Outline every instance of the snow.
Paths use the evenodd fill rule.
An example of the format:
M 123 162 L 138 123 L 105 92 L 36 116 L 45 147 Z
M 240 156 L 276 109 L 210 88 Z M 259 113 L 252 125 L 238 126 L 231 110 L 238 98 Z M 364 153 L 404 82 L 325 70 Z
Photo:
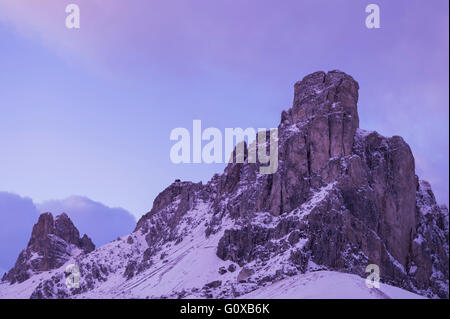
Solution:
M 415 242 L 419 245 L 421 245 L 424 241 L 424 240 L 423 236 L 419 233 L 418 233 L 416 238 L 414 239 L 414 243 Z
M 120 263 L 121 256 L 111 256 L 111 252 L 120 251 L 121 255 L 128 254 L 136 257 L 136 251 L 132 247 L 140 246 L 141 254 L 148 246 L 140 232 L 132 234 L 133 244 L 127 244 L 128 236 L 100 248 L 89 256 L 89 260 L 109 260 L 109 264 L 117 266 L 116 271 L 108 276 L 108 280 L 95 288 L 81 295 L 72 296 L 76 298 L 159 298 L 163 296 L 171 296 L 175 293 L 195 289 L 200 289 L 207 283 L 220 279 L 224 281 L 230 280 L 235 281 L 240 267 L 233 273 L 229 272 L 219 277 L 218 271 L 220 267 L 228 267 L 231 262 L 221 260 L 216 254 L 217 243 L 222 236 L 225 229 L 233 227 L 234 223 L 226 217 L 222 222 L 222 230 L 207 238 L 205 235 L 206 223 L 209 207 L 206 203 L 201 202 L 184 216 L 177 228 L 181 233 L 189 228 L 189 234 L 178 244 L 165 244 L 163 252 L 167 255 L 161 259 L 159 254 L 153 258 L 154 263 L 150 268 L 128 280 L 123 276 L 125 265 Z
M 356 134 L 356 135 L 360 137 L 365 138 L 371 134 L 376 133 L 375 131 L 371 131 L 365 130 L 358 128 L 357 127 Z
M 421 296 L 396 287 L 380 283 L 380 288 L 368 288 L 365 283 L 365 279 L 355 275 L 331 271 L 317 271 L 286 278 L 275 283 L 261 288 L 239 297 L 245 299 L 327 299 L 426 299 Z
M 298 208 L 293 211 L 294 216 L 295 215 L 299 215 L 301 219 L 305 218 L 319 203 L 325 199 L 328 194 L 333 188 L 336 184 L 336 182 L 332 182 L 323 187 L 313 194 L 313 195 L 310 200 L 303 204 Z
M 8 282 L 0 282 L 0 299 L 8 299 L 12 298 L 17 299 L 28 299 L 38 284 L 50 278 L 55 274 L 59 272 L 64 272 L 67 265 L 73 263 L 73 261 L 69 261 L 63 266 L 57 270 L 53 270 L 40 273 L 33 274 L 32 278 L 29 279 L 23 282 L 10 285 Z
M 254 225 L 260 226 L 262 227 L 271 228 L 275 227 L 278 223 L 279 222 L 279 218 L 274 217 L 273 215 L 268 212 L 258 212 L 252 219 L 251 224 Z
M 221 230 L 207 238 L 205 234 L 206 226 L 204 217 L 209 213 L 209 205 L 200 202 L 196 208 L 188 212 L 181 221 L 179 226 L 180 232 L 186 227 L 194 226 L 190 233 L 178 244 L 165 245 L 164 251 L 167 255 L 163 259 L 155 258 L 155 263 L 148 269 L 127 281 L 123 274 L 125 266 L 124 256 L 129 255 L 134 257 L 142 253 L 148 246 L 143 235 L 138 232 L 125 236 L 98 249 L 92 253 L 69 260 L 65 265 L 53 271 L 39 273 L 23 283 L 11 285 L 4 283 L 0 283 L 0 298 L 29 298 L 37 285 L 55 275 L 63 273 L 68 264 L 81 262 L 85 264 L 89 262 L 101 261 L 110 265 L 115 271 L 111 272 L 105 282 L 97 283 L 93 289 L 80 295 L 73 296 L 73 298 L 157 298 L 165 297 L 176 298 L 180 292 L 184 298 L 206 298 L 199 292 L 205 284 L 217 280 L 222 280 L 222 287 L 211 292 L 213 298 L 219 298 L 221 289 L 229 290 L 231 284 L 237 282 L 237 277 L 241 269 L 238 265 L 236 271 L 219 275 L 217 270 L 221 267 L 227 268 L 232 262 L 222 260 L 216 256 L 217 243 L 225 230 L 236 226 L 230 218 L 223 218 Z M 255 283 L 243 283 L 235 286 L 236 291 L 244 294 L 239 298 L 288 298 L 418 298 L 424 297 L 382 283 L 380 289 L 365 287 L 365 279 L 354 275 L 324 270 L 324 267 L 309 261 L 308 272 L 290 277 L 258 287 Z M 287 270 L 290 250 L 270 259 L 264 268 L 258 269 L 254 276 L 261 277 L 272 274 L 281 266 Z M 319 202 L 334 185 L 330 184 L 320 190 L 313 196 L 312 201 Z M 267 213 L 258 213 L 257 221 L 267 226 L 264 220 L 269 219 L 269 225 L 273 227 L 273 221 Z M 306 243 L 307 239 L 301 238 L 296 247 L 301 248 Z M 187 224 L 186 220 L 201 221 L 193 224 Z M 255 268 L 255 263 L 249 263 L 246 267 Z M 133 243 L 128 243 L 128 237 L 133 237 Z
M 410 274 L 415 274 L 415 272 L 416 272 L 418 267 L 416 266 L 412 266 L 409 271 Z

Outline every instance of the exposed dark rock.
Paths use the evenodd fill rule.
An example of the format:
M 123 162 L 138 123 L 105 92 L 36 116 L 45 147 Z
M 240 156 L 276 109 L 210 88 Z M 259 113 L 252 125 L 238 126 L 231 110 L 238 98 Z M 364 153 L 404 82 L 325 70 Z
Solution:
M 208 289 L 220 287 L 222 283 L 222 281 L 218 280 L 216 281 L 215 281 L 208 283 L 204 286 L 204 289 Z
M 230 264 L 228 268 L 229 273 L 230 272 L 234 272 L 236 269 L 236 265 L 234 264 Z
M 80 241 L 80 248 L 87 253 L 91 252 L 91 251 L 95 250 L 95 246 L 92 241 L 90 237 L 89 237 L 85 234 L 84 234 Z
M 221 276 L 222 275 L 226 273 L 227 273 L 227 269 L 224 267 L 220 267 L 218 272 Z
M 254 270 L 247 268 L 243 268 L 239 273 L 237 277 L 237 281 L 240 283 L 246 282 L 249 278 L 250 276 L 254 274 Z

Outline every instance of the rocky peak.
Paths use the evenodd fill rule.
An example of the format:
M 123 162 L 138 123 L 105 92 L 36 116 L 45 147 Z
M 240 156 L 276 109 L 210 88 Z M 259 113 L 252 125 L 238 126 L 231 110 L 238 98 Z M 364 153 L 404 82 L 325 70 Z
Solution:
M 359 126 L 359 120 L 357 106 L 359 85 L 352 77 L 340 71 L 331 71 L 327 73 L 320 71 L 307 76 L 294 85 L 294 99 L 292 108 L 287 111 L 283 111 L 279 130 L 290 130 L 294 127 L 299 128 L 304 127 L 304 136 L 306 140 L 306 150 L 311 157 L 309 169 L 316 174 L 330 158 L 349 155 L 352 151 L 354 137 L 356 130 Z
M 81 241 L 79 232 L 70 219 L 67 214 L 63 213 L 62 214 L 56 217 L 55 220 L 55 235 L 56 235 L 61 238 L 67 242 L 75 245 L 81 247 L 80 242 Z
M 293 106 L 288 112 L 283 114 L 283 121 L 288 120 L 292 123 L 300 122 L 316 116 L 340 113 L 344 113 L 347 115 L 352 115 L 351 119 L 355 122 L 354 124 L 357 128 L 359 124 L 357 113 L 357 106 L 359 85 L 352 77 L 343 72 L 335 70 L 327 73 L 321 71 L 308 75 L 294 85 L 294 95 Z
M 94 250 L 95 246 L 92 241 L 86 234 L 81 238 L 78 230 L 65 212 L 54 219 L 52 213 L 44 213 L 39 216 L 38 222 L 34 225 L 30 239 L 27 248 L 21 252 L 14 267 L 4 276 L 3 280 L 7 280 L 12 283 L 16 282 L 21 282 L 29 278 L 30 273 L 58 268 L 62 265 L 72 256 L 80 251 L 83 253 L 88 253 Z
M 48 237 L 48 235 L 54 235 L 62 239 L 66 242 L 74 245 L 82 249 L 81 241 L 82 243 L 82 238 L 81 238 L 78 230 L 73 223 L 66 213 L 62 213 L 55 218 L 54 219 L 52 214 L 47 212 L 40 215 L 37 223 L 34 225 L 28 247 L 39 250 L 39 244 L 42 240 L 46 240 Z M 83 237 L 83 241 L 87 247 L 93 242 L 87 243 L 92 240 L 85 234 Z
M 88 253 L 95 250 L 95 245 L 92 241 L 90 237 L 85 234 L 82 237 L 79 242 L 79 246 L 84 252 Z
M 41 240 L 46 239 L 49 234 L 53 234 L 55 228 L 53 216 L 51 213 L 44 213 L 39 216 L 38 221 L 33 227 L 32 233 L 28 245 L 30 247 L 33 249 L 37 249 Z
M 218 231 L 222 220 L 228 217 L 243 226 L 225 231 L 217 247 L 217 254 L 221 259 L 233 261 L 242 266 L 248 263 L 265 263 L 267 259 L 300 240 L 307 243 L 299 250 L 291 249 L 291 260 L 300 271 L 306 271 L 309 262 L 332 269 L 364 275 L 366 266 L 371 263 L 379 265 L 383 280 L 415 291 L 420 290 L 425 294 L 448 296 L 448 288 L 442 288 L 448 281 L 448 228 L 435 226 L 448 223 L 448 211 L 437 206 L 430 198 L 431 189 L 424 182 L 420 184 L 415 172 L 414 158 L 408 145 L 400 136 L 384 137 L 377 133 L 360 130 L 357 105 L 359 85 L 352 77 L 340 71 L 319 72 L 306 76 L 294 86 L 293 106 L 282 114 L 279 129 L 279 168 L 274 175 L 262 175 L 258 173 L 258 164 L 249 163 L 244 153 L 245 163 L 230 163 L 222 174 L 215 175 L 206 185 L 197 185 L 194 192 L 191 183 L 177 183 L 171 186 L 158 197 L 152 210 L 152 220 L 165 220 L 163 224 L 172 225 L 166 232 L 175 232 L 177 223 L 200 199 L 210 201 L 213 215 L 208 225 L 207 235 Z M 277 222 L 277 226 L 270 228 L 255 222 L 258 212 L 269 212 Z M 426 227 L 422 225 L 426 219 L 416 212 L 432 205 L 435 213 Z M 153 233 L 148 245 L 154 245 L 159 238 L 150 226 L 143 231 Z M 274 244 L 287 236 L 290 242 L 275 248 Z M 148 216 L 144 216 L 137 225 L 147 225 Z M 420 241 L 426 235 L 430 240 Z

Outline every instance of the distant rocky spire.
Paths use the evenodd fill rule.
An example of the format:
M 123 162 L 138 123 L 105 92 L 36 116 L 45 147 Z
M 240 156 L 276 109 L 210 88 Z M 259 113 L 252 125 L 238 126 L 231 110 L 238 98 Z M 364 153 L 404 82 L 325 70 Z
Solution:
M 3 280 L 7 280 L 12 283 L 17 282 L 21 282 L 29 278 L 30 273 L 49 270 L 57 268 L 64 264 L 70 257 L 77 254 L 77 248 L 86 254 L 96 249 L 90 238 L 85 234 L 81 239 L 78 230 L 65 212 L 54 219 L 52 213 L 44 213 L 39 216 L 38 222 L 34 225 L 30 239 L 26 249 L 21 252 L 14 267 L 8 273 L 4 275 Z

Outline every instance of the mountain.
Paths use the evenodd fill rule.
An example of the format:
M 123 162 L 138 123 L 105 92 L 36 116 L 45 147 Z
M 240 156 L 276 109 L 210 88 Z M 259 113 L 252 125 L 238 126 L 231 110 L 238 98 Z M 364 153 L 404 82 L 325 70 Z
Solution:
M 447 207 L 438 205 L 429 184 L 416 176 L 414 158 L 408 145 L 400 136 L 386 137 L 360 129 L 357 106 L 359 85 L 351 76 L 339 71 L 311 73 L 295 85 L 293 107 L 282 112 L 278 132 L 278 168 L 274 174 L 262 174 L 260 168 L 265 165 L 250 159 L 251 150 L 258 147 L 258 138 L 251 146 L 244 145 L 243 163 L 229 163 L 223 174 L 215 174 L 207 184 L 176 181 L 157 196 L 151 210 L 139 220 L 134 232 L 89 253 L 72 254 L 63 266 L 55 270 L 41 269 L 27 280 L 18 283 L 8 274 L 0 286 L 0 297 L 63 298 L 233 298 L 251 296 L 289 298 L 315 296 L 393 298 L 414 297 L 449 298 L 449 216 Z M 371 264 L 378 265 L 383 286 L 379 289 L 365 287 L 366 267 Z M 80 288 L 67 288 L 65 272 L 66 264 L 76 264 L 80 270 Z M 239 157 L 236 148 L 232 158 Z M 269 131 L 258 133 L 271 136 Z
M 86 254 L 94 250 L 95 246 L 86 234 L 81 239 L 79 232 L 65 212 L 54 219 L 52 213 L 45 213 L 40 215 L 38 222 L 34 225 L 31 236 L 26 249 L 21 252 L 14 267 L 7 273 L 3 276 L 2 280 L 7 281 L 13 284 L 17 282 L 20 283 L 27 280 L 36 273 L 56 269 L 62 266 L 73 256 L 81 254 Z

